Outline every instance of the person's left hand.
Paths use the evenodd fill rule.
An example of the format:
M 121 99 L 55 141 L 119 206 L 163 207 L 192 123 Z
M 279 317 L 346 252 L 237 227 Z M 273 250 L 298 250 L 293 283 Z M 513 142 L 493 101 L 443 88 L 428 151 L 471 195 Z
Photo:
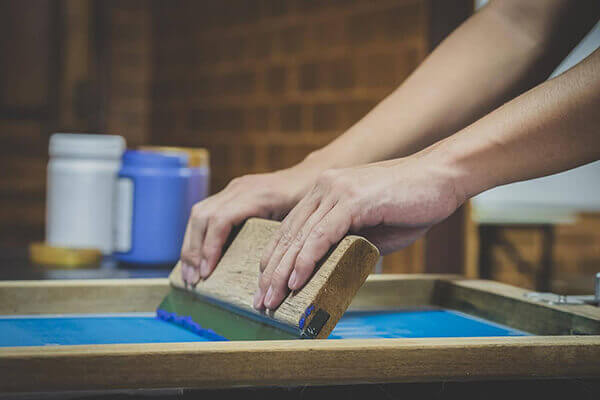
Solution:
M 464 200 L 457 192 L 450 169 L 433 165 L 427 161 L 427 157 L 415 156 L 408 158 L 389 161 L 358 167 L 324 171 L 314 186 L 292 210 L 287 216 L 263 254 L 260 267 L 259 287 L 254 297 L 253 305 L 258 310 L 266 308 L 272 310 L 278 307 L 290 290 L 298 290 L 308 281 L 317 263 L 335 243 L 339 241 L 349 232 L 360 234 L 375 244 L 383 254 L 408 246 L 427 231 L 432 225 L 448 217 Z

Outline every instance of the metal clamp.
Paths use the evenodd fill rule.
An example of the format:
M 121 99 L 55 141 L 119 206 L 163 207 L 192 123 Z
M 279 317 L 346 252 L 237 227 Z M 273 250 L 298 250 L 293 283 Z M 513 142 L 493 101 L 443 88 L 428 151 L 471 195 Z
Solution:
M 600 306 L 600 273 L 595 274 L 595 281 L 594 283 L 595 291 L 594 295 L 562 295 L 546 292 L 529 292 L 524 295 L 527 299 L 553 305 L 582 305 L 586 304 Z

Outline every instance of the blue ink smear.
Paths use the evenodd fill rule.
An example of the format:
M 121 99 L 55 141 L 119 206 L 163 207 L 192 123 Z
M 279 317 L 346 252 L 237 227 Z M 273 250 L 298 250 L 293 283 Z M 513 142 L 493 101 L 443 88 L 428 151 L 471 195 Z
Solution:
M 22 316 L 14 318 L 6 317 L 0 318 L 0 347 L 15 346 L 72 345 L 97 344 L 136 343 L 200 342 L 216 341 L 213 335 L 203 336 L 174 323 L 168 323 L 150 314 L 137 315 L 133 314 L 108 314 L 100 315 L 38 316 Z
M 228 341 L 228 339 L 224 337 L 209 329 L 203 328 L 198 324 L 192 320 L 191 316 L 179 316 L 175 313 L 170 312 L 162 309 L 157 309 L 156 313 L 156 317 L 161 320 L 175 324 L 184 328 L 208 340 L 213 341 Z
M 448 310 L 409 310 L 405 311 L 365 312 L 354 311 L 346 312 L 336 326 L 329 337 L 331 339 L 397 338 L 423 338 L 446 337 L 479 337 L 502 336 L 525 336 L 530 334 L 525 332 L 468 315 L 460 312 Z
M 299 321 L 299 328 L 302 329 L 304 328 L 305 322 L 305 317 L 306 319 L 305 315 L 302 315 Z

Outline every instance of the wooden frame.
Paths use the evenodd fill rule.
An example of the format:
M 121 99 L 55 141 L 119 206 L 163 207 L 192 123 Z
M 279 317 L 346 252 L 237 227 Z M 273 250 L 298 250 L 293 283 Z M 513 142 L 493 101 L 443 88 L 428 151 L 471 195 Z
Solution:
M 369 278 L 352 303 L 352 309 L 383 309 L 429 305 L 437 305 L 461 310 L 543 336 L 479 338 L 325 340 L 297 340 L 242 342 L 210 342 L 163 344 L 131 344 L 0 348 L 1 392 L 176 388 L 219 388 L 249 386 L 365 383 L 370 382 L 417 382 L 529 378 L 600 377 L 600 308 L 589 306 L 554 306 L 536 303 L 523 297 L 525 290 L 490 281 L 477 281 L 448 276 L 420 275 L 377 275 Z M 140 280 L 42 281 L 0 282 L 0 314 L 89 313 L 150 311 L 157 306 L 169 289 L 167 279 Z

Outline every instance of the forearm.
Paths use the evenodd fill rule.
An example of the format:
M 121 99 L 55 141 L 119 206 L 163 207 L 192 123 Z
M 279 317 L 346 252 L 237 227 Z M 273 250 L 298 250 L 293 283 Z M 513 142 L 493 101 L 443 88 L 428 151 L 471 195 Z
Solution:
M 547 175 L 565 170 L 600 159 L 600 48 L 578 65 L 564 74 L 533 89 L 515 99 L 449 138 L 436 144 L 416 155 L 441 165 L 441 169 L 451 174 L 459 197 L 466 199 L 495 186 Z
M 365 236 L 384 253 L 402 249 L 424 234 L 430 227 L 451 215 L 467 198 L 494 186 L 562 171 L 600 158 L 600 48 L 586 60 L 566 73 L 533 89 L 508 103 L 450 137 L 408 157 L 348 168 L 333 169 L 321 175 L 313 187 L 287 216 L 265 249 L 260 264 L 260 277 L 253 304 L 256 309 L 275 310 L 290 290 L 301 290 L 325 254 L 349 232 Z
M 344 167 L 409 155 L 461 129 L 515 96 L 544 80 L 571 48 L 595 22 L 598 6 L 589 1 L 571 2 L 562 0 L 520 1 L 506 0 L 488 6 L 468 20 L 447 38 L 404 83 L 361 120 L 329 145 L 309 156 L 309 162 L 327 168 Z M 573 29 L 573 20 L 579 21 L 578 27 Z

